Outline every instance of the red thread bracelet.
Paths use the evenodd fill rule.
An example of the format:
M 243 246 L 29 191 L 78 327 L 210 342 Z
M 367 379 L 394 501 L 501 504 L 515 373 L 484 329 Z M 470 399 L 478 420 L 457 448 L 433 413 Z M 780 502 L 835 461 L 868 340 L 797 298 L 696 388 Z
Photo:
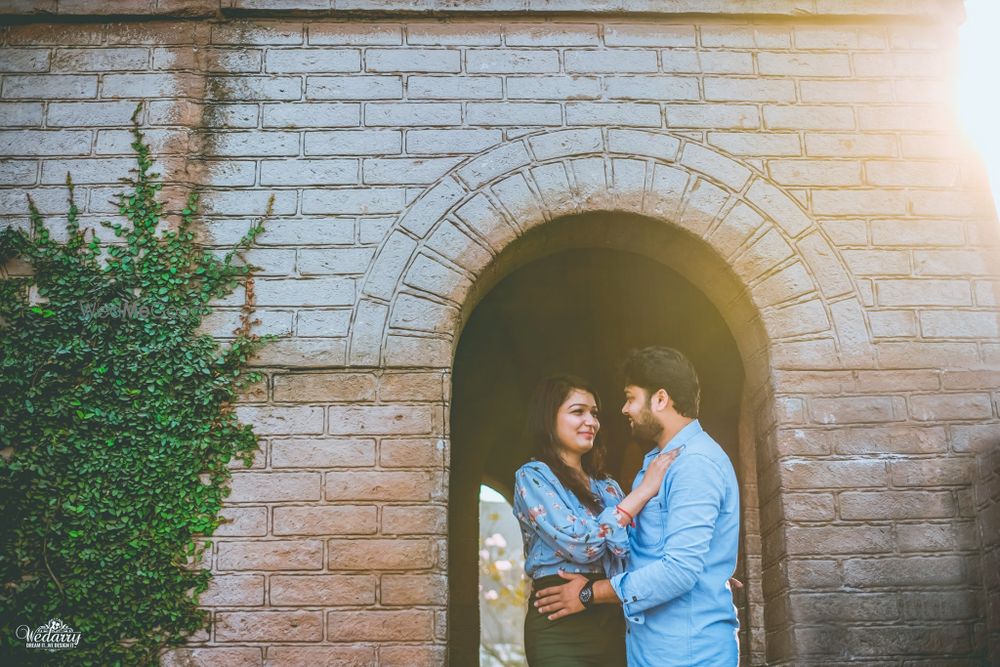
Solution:
M 616 506 L 616 510 L 620 512 L 630 519 L 629 525 L 635 528 L 635 518 L 627 511 L 622 508 L 621 505 Z

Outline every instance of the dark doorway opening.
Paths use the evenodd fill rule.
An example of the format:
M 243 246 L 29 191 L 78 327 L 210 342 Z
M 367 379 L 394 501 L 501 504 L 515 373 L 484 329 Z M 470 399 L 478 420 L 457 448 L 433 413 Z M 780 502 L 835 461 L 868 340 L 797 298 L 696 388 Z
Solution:
M 551 372 L 566 371 L 591 379 L 601 393 L 603 412 L 601 435 L 607 448 L 609 472 L 628 490 L 645 450 L 628 439 L 625 422 L 619 413 L 623 393 L 617 377 L 617 365 L 630 349 L 658 343 L 683 350 L 697 368 L 702 386 L 701 423 L 726 450 L 739 474 L 739 421 L 744 372 L 737 345 L 718 310 L 696 286 L 661 263 L 640 254 L 613 249 L 588 247 L 551 253 L 508 274 L 477 304 L 462 333 L 455 358 L 451 415 L 451 457 L 449 517 L 449 652 L 451 665 L 479 665 L 478 532 L 478 492 L 484 480 L 509 497 L 515 470 L 531 456 L 520 439 L 525 405 L 538 379 Z M 741 624 L 746 628 L 746 610 L 741 608 Z

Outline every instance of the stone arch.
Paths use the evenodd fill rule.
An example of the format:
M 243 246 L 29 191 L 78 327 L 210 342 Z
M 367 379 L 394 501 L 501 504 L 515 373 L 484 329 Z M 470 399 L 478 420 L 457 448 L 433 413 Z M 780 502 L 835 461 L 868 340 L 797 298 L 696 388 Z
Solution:
M 500 280 L 528 262 L 571 247 L 607 247 L 646 255 L 689 277 L 717 308 L 732 333 L 744 364 L 745 380 L 739 419 L 739 443 L 747 526 L 754 526 L 744 553 L 751 579 L 752 641 L 761 652 L 765 634 L 780 655 L 792 629 L 782 611 L 788 603 L 781 472 L 777 465 L 780 424 L 795 402 L 782 399 L 782 369 L 873 369 L 875 355 L 861 295 L 836 248 L 795 198 L 752 167 L 686 136 L 643 130 L 611 128 L 571 128 L 527 134 L 465 160 L 413 201 L 384 238 L 359 288 L 347 352 L 350 367 L 436 367 L 450 372 L 464 324 L 480 301 Z M 469 610 L 456 602 L 459 615 Z
M 644 130 L 605 128 L 575 128 L 529 134 L 492 148 L 461 163 L 413 201 L 383 240 L 365 277 L 353 315 L 348 352 L 349 366 L 450 366 L 464 314 L 470 313 L 491 274 L 501 274 L 497 261 L 503 251 L 533 229 L 558 218 L 592 212 L 618 212 L 656 221 L 679 230 L 728 268 L 730 281 L 709 279 L 705 288 L 711 298 L 734 302 L 733 311 L 743 329 L 741 347 L 745 357 L 773 367 L 869 369 L 874 366 L 873 346 L 861 296 L 837 249 L 796 200 L 753 167 L 687 137 Z M 693 260 L 682 252 L 674 257 L 682 269 Z M 745 291 L 745 298 L 735 300 L 725 290 Z

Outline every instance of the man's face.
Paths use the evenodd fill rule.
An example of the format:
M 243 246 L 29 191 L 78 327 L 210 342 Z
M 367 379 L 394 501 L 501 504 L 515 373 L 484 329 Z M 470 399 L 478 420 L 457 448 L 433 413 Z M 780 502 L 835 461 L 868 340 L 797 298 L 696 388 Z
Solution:
M 640 387 L 628 384 L 625 388 L 625 401 L 621 413 L 628 418 L 631 434 L 636 440 L 657 443 L 663 431 L 663 426 L 656 420 L 651 411 L 650 400 L 646 391 Z

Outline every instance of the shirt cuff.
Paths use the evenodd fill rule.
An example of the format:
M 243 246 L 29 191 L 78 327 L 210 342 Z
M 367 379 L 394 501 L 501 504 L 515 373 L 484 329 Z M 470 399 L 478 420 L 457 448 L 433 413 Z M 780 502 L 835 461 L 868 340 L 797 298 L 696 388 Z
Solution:
M 618 597 L 622 602 L 623 608 L 623 612 L 627 621 L 641 625 L 645 623 L 645 613 L 634 608 L 639 601 L 644 597 L 640 592 L 630 591 L 630 587 L 629 577 L 630 573 L 626 572 L 615 576 L 609 579 L 612 588 Z
M 609 551 L 615 555 L 620 557 L 625 555 L 629 550 L 629 544 L 628 533 L 626 527 L 619 524 L 616 515 L 617 507 L 613 506 L 607 508 L 597 517 L 598 527 L 607 526 L 607 532 L 603 536 Z

